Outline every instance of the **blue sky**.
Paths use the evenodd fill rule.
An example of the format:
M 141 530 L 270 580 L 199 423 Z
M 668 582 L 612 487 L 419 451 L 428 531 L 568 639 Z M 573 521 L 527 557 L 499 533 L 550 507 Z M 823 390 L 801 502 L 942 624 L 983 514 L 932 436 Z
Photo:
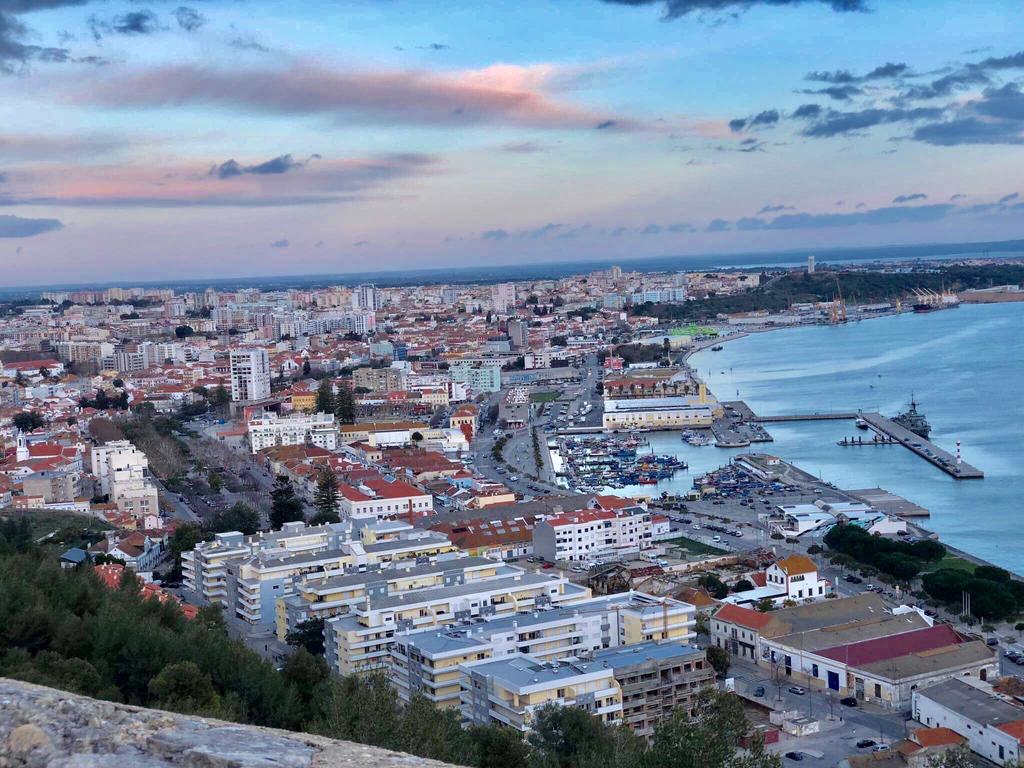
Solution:
M 256 0 L 0 0 L 0 252 L 3 284 L 369 270 L 480 264 L 679 254 L 682 267 L 688 254 L 1024 237 L 1024 205 L 1018 194 L 1024 161 L 1024 42 L 1024 9 L 1018 1 L 824 0 L 528 0 L 513 3 L 385 0 L 337 0 L 317 3 Z

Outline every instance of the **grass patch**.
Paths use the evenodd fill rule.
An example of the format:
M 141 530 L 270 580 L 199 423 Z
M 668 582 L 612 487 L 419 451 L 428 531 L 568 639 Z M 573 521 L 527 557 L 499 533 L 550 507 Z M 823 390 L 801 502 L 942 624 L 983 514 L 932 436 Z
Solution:
M 104 521 L 89 515 L 82 515 L 64 511 L 36 510 L 11 511 L 3 513 L 2 517 L 9 517 L 17 520 L 23 518 L 29 521 L 34 542 L 52 533 L 52 537 L 46 539 L 41 543 L 63 550 L 73 546 L 86 547 L 102 538 L 104 532 L 112 527 Z
M 940 560 L 936 562 L 927 564 L 923 570 L 922 573 L 945 569 L 958 570 L 973 574 L 977 566 L 973 563 L 957 556 L 951 553 L 947 552 L 945 556 Z
M 727 554 L 727 550 L 700 542 L 686 537 L 680 537 L 663 542 L 668 546 L 683 550 L 692 555 L 716 555 Z
M 530 398 L 531 402 L 536 403 L 550 403 L 556 401 L 561 395 L 561 391 L 545 391 L 541 392 L 537 392 L 531 393 Z

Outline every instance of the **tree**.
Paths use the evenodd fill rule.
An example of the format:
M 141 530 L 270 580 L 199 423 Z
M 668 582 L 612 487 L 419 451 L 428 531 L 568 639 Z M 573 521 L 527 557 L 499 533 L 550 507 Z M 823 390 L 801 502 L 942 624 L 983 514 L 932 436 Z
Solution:
M 211 469 L 207 475 L 207 482 L 211 490 L 215 493 L 219 493 L 224 484 L 220 474 L 216 471 Z
M 289 477 L 285 475 L 277 475 L 271 491 L 272 504 L 269 517 L 272 530 L 279 530 L 285 523 L 304 520 L 303 503 L 295 494 L 294 487 Z
M 302 372 L 303 376 L 309 376 L 311 372 L 311 367 L 310 363 L 308 359 L 303 361 Z
M 702 575 L 698 581 L 698 585 L 705 588 L 713 597 L 720 600 L 728 596 L 729 592 L 729 588 L 715 572 L 709 572 Z
M 45 379 L 50 378 L 50 371 L 48 367 L 41 366 L 38 371 L 39 376 Z
M 317 485 L 314 496 L 314 502 L 317 512 L 311 522 L 315 524 L 335 523 L 340 521 L 338 510 L 340 499 L 337 484 L 337 476 L 329 465 L 322 469 L 318 478 Z
M 537 765 L 550 766 L 560 768 L 582 768 L 589 765 L 612 766 L 638 766 L 642 750 L 640 739 L 627 730 L 620 735 L 583 710 L 576 707 L 565 707 L 549 703 L 534 712 L 533 730 L 527 739 L 535 751 L 534 757 Z
M 967 744 L 961 744 L 946 751 L 940 755 L 936 755 L 930 758 L 926 765 L 929 768 L 971 768 L 976 765 L 971 750 Z
M 211 519 L 207 527 L 210 532 L 219 533 L 237 531 L 247 535 L 254 535 L 259 529 L 259 514 L 244 502 L 238 502 L 230 507 L 215 514 Z
M 352 424 L 355 420 L 355 400 L 351 387 L 347 381 L 338 381 L 337 392 L 335 403 L 335 414 L 339 423 L 344 424 Z
M 194 335 L 194 330 L 191 326 L 187 325 L 180 325 L 175 328 L 175 336 L 180 339 L 188 338 Z
M 324 636 L 324 618 L 314 618 L 297 623 L 294 630 L 287 633 L 285 641 L 288 645 L 303 648 L 311 654 L 321 656 L 325 653 Z
M 22 411 L 15 415 L 12 420 L 13 424 L 19 431 L 26 432 L 30 432 L 36 429 L 46 426 L 46 420 L 42 415 L 35 411 Z
M 726 649 L 716 646 L 709 646 L 706 651 L 708 660 L 718 675 L 724 677 L 727 673 L 731 662 L 730 655 Z
M 735 593 L 749 591 L 755 588 L 752 582 L 744 578 L 736 582 L 732 587 L 732 591 Z
M 333 413 L 336 407 L 333 389 L 333 385 L 330 379 L 325 378 L 320 381 L 316 397 L 315 411 L 319 413 Z
M 227 389 L 220 383 L 215 389 L 213 395 L 213 404 L 218 407 L 222 408 L 227 406 L 231 400 L 231 396 Z
M 482 726 L 472 726 L 467 732 L 475 748 L 475 757 L 472 763 L 480 768 L 520 768 L 527 766 L 530 752 L 529 747 L 518 731 L 510 727 Z
M 202 711 L 213 707 L 217 700 L 217 695 L 209 675 L 201 671 L 198 665 L 191 661 L 183 661 L 168 665 L 149 682 L 149 693 L 160 706 L 176 711 L 187 712 Z

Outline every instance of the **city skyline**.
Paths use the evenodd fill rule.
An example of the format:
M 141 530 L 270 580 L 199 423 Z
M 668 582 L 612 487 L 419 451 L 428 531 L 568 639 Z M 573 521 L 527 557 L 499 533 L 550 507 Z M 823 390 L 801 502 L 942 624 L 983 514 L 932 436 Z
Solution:
M 687 256 L 1016 238 L 1024 234 L 1024 208 L 1017 181 L 1024 156 L 1024 55 L 1013 33 L 1024 17 L 1018 2 L 989 2 L 981 9 L 952 2 L 691 0 L 582 0 L 462 6 L 361 0 L 314 9 L 258 0 L 208 0 L 192 4 L 75 0 L 7 0 L 0 9 L 0 254 L 12 269 L 0 283 L 14 285 L 267 275 L 352 273 L 454 266 L 634 259 L 679 254 L 682 269 Z

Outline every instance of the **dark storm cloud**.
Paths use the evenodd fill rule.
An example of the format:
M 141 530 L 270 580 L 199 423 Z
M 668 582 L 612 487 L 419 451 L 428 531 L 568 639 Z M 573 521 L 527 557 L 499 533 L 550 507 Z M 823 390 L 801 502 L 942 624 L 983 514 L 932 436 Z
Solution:
M 911 202 L 919 200 L 923 200 L 927 199 L 928 195 L 924 193 L 911 193 L 913 194 L 899 195 L 897 196 L 891 201 L 895 204 L 899 204 Z
M 754 7 L 780 7 L 806 5 L 825 5 L 838 12 L 868 11 L 867 0 L 602 0 L 606 3 L 636 7 L 653 5 L 663 7 L 664 19 L 677 19 L 694 13 L 709 12 L 727 12 L 744 11 Z
M 35 219 L 6 215 L 0 215 L 0 238 L 21 238 L 30 237 L 62 229 L 63 225 L 58 219 Z
M 99 28 L 105 31 L 128 36 L 153 34 L 160 29 L 157 15 L 149 10 L 130 11 L 120 16 L 115 16 L 110 22 L 96 24 Z

